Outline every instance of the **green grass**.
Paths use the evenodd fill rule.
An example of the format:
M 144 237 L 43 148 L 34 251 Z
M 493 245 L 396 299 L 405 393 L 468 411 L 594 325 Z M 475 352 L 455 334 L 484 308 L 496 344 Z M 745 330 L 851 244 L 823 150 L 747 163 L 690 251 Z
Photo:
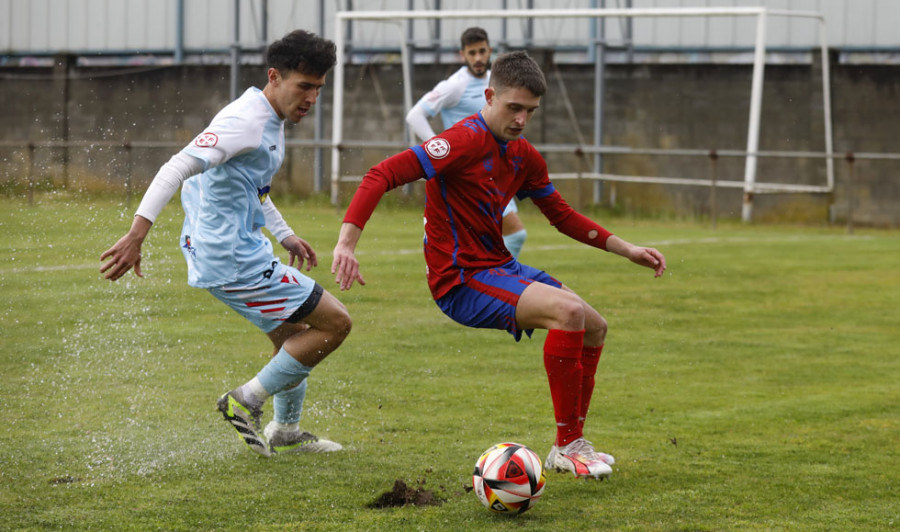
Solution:
M 347 451 L 325 456 L 284 455 L 265 460 L 246 450 L 213 407 L 217 396 L 251 377 L 272 353 L 267 338 L 203 291 L 189 288 L 177 243 L 182 213 L 173 200 L 144 244 L 144 280 L 130 274 L 116 285 L 101 279 L 98 256 L 130 226 L 131 210 L 116 202 L 45 195 L 32 208 L 10 198 L 0 199 L 0 383 L 0 529 L 181 530 L 893 530 L 900 528 L 900 232 L 859 230 L 851 237 L 833 228 L 750 226 L 721 223 L 716 231 L 688 222 L 645 222 L 622 218 L 600 221 L 629 241 L 655 245 L 666 253 L 670 269 L 661 280 L 617 257 L 575 243 L 550 228 L 529 204 L 522 213 L 530 234 L 521 259 L 554 274 L 602 311 L 611 327 L 586 435 L 619 460 L 608 482 L 584 482 L 550 472 L 544 497 L 530 513 L 511 519 L 489 514 L 466 489 L 476 457 L 493 443 L 515 439 L 545 454 L 553 437 L 552 411 L 541 359 L 542 331 L 517 345 L 505 332 L 466 329 L 445 318 L 429 298 L 420 248 L 422 225 L 420 210 L 391 205 L 378 211 L 364 234 L 358 254 L 368 285 L 339 295 L 354 318 L 354 329 L 345 344 L 313 373 L 303 427 L 343 443 Z M 334 293 L 329 267 L 341 215 L 319 202 L 284 204 L 285 218 L 318 250 L 320 263 L 312 276 Z M 367 508 L 399 478 L 410 484 L 422 481 L 445 502 L 434 507 Z

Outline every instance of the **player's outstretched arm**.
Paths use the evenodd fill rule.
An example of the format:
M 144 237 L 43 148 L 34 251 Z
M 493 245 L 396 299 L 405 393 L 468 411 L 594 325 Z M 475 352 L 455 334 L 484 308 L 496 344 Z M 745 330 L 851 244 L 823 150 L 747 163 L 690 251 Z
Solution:
M 348 290 L 352 287 L 354 281 L 358 281 L 361 286 L 366 284 L 362 276 L 359 271 L 359 264 L 355 256 L 355 248 L 362 233 L 362 229 L 354 224 L 345 222 L 342 225 L 338 241 L 333 252 L 333 261 L 331 273 L 335 275 L 335 282 L 340 285 L 341 291 Z
M 607 250 L 614 253 L 629 259 L 636 264 L 647 267 L 654 270 L 654 277 L 660 277 L 666 269 L 666 263 L 664 255 L 654 248 L 636 246 L 612 234 L 606 241 Z
M 131 229 L 116 244 L 101 255 L 100 260 L 111 259 L 100 267 L 100 272 L 105 274 L 105 278 L 113 281 L 117 280 L 134 267 L 136 274 L 141 278 L 141 246 L 157 216 L 185 180 L 191 176 L 203 171 L 204 162 L 183 152 L 179 152 L 160 168 L 148 187 L 134 217 Z
M 103 273 L 105 278 L 115 282 L 133 267 L 137 276 L 142 277 L 141 266 L 141 246 L 152 225 L 151 221 L 137 214 L 134 218 L 131 229 L 112 246 L 100 256 L 100 261 L 111 259 L 100 267 L 100 273 Z

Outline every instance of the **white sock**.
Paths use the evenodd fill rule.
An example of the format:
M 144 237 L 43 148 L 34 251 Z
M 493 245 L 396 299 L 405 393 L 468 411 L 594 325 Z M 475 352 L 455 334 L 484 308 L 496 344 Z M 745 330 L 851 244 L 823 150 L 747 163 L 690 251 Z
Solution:
M 240 390 L 247 401 L 254 402 L 256 406 L 260 406 L 271 396 L 262 385 L 257 377 L 255 377 L 240 387 Z
M 295 423 L 289 423 L 285 424 L 274 421 L 270 422 L 273 427 L 275 431 L 284 432 L 299 432 L 299 422 Z

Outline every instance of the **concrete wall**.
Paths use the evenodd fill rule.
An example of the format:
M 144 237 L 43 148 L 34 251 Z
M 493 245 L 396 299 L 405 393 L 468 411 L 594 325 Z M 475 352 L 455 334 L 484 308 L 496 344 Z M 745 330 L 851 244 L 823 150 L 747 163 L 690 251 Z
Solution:
M 77 67 L 61 55 L 56 69 L 1 69 L 0 96 L 5 103 L 0 119 L 0 148 L 0 190 L 20 194 L 27 174 L 27 149 L 7 145 L 11 142 L 58 140 L 170 143 L 157 148 L 137 147 L 130 150 L 103 145 L 69 148 L 38 148 L 33 155 L 39 187 L 63 186 L 86 190 L 124 185 L 128 181 L 138 197 L 159 166 L 196 135 L 228 100 L 229 72 L 225 66 L 191 66 L 132 69 L 93 69 Z M 637 148 L 745 149 L 752 67 L 748 65 L 655 65 L 613 65 L 608 68 L 604 144 Z M 848 164 L 836 161 L 837 186 L 834 196 L 757 195 L 753 219 L 818 222 L 845 220 L 852 207 L 854 222 L 878 226 L 900 226 L 900 161 L 855 161 L 852 184 Z M 895 133 L 900 117 L 900 67 L 843 65 L 832 63 L 835 151 L 900 152 Z M 824 151 L 820 72 L 810 65 L 766 66 L 760 149 Z M 403 128 L 402 81 L 400 65 L 351 66 L 346 70 L 345 138 L 401 141 Z M 526 135 L 534 143 L 578 143 L 579 133 L 589 143 L 593 141 L 593 68 L 579 65 L 546 65 L 550 90 Z M 620 183 L 604 187 L 606 202 L 614 195 L 618 207 L 639 213 L 708 216 L 710 207 L 708 188 Z M 606 155 L 603 170 L 617 174 L 709 178 L 710 162 L 706 157 Z M 825 184 L 825 165 L 822 159 L 763 159 L 759 161 L 758 181 Z M 294 148 L 276 181 L 275 192 L 304 196 L 313 191 L 313 149 Z M 342 159 L 344 174 L 359 174 L 397 149 L 346 150 Z M 451 65 L 415 65 L 415 93 L 417 97 L 458 67 Z M 742 198 L 740 189 L 718 190 L 718 215 L 740 217 Z M 718 180 L 743 180 L 744 159 L 722 157 L 717 160 Z M 591 197 L 589 184 L 561 181 L 558 185 L 573 205 L 585 206 Z M 572 155 L 547 155 L 552 173 L 585 170 Z M 265 75 L 261 66 L 244 66 L 241 86 L 263 85 Z M 314 122 L 310 116 L 300 126 L 288 126 L 288 138 L 312 139 Z M 332 99 L 330 92 L 319 101 L 325 116 L 325 137 L 330 137 Z M 556 77 L 560 75 L 578 122 L 572 121 Z M 343 187 L 343 198 L 352 194 L 353 184 Z M 327 177 L 329 156 L 326 150 L 325 167 Z

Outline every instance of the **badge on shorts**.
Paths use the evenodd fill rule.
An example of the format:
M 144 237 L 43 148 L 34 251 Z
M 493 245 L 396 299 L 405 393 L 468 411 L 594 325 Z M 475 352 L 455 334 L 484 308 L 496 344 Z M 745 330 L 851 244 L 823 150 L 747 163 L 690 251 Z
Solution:
M 448 142 L 441 138 L 436 137 L 426 142 L 424 147 L 429 156 L 434 159 L 442 159 L 448 156 L 450 151 L 450 146 Z

